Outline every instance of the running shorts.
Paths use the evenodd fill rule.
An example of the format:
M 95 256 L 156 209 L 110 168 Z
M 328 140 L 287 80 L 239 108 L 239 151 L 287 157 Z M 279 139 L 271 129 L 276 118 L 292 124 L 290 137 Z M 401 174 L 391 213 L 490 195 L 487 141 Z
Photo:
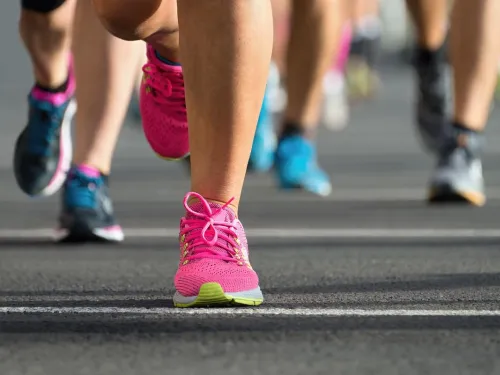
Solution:
M 33 11 L 42 13 L 46 13 L 51 12 L 57 9 L 64 4 L 66 0 L 21 0 L 21 4 L 22 8 Z M 82 1 L 88 1 L 84 0 Z

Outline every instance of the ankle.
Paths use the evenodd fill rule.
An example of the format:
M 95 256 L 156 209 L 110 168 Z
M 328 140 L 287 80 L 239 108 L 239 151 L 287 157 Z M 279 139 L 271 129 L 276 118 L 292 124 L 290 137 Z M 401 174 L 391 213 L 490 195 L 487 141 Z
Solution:
M 481 134 L 483 131 L 483 129 L 476 128 L 472 127 L 467 124 L 463 122 L 457 121 L 453 121 L 452 124 L 452 128 L 454 132 L 454 134 Z
M 219 206 L 225 206 L 233 211 L 237 218 L 238 214 L 238 203 L 233 200 L 231 200 L 224 202 L 223 200 L 215 199 L 204 197 L 204 198 L 209 204 L 213 203 Z M 188 206 L 191 206 L 201 202 L 200 201 L 197 197 L 193 196 L 191 196 L 187 201 Z M 231 202 L 228 205 L 227 202 Z
M 415 56 L 416 61 L 420 64 L 425 65 L 436 63 L 440 62 L 446 58 L 446 48 L 445 43 L 443 43 L 436 47 L 425 46 L 423 45 L 418 45 Z
M 102 175 L 103 176 L 108 174 L 103 173 L 99 168 L 94 166 L 95 165 L 85 163 L 81 163 L 79 164 L 74 164 L 74 168 L 83 173 L 87 176 L 89 177 L 96 178 Z
M 300 136 L 312 140 L 315 135 L 315 131 L 312 129 L 310 129 L 297 122 L 289 121 L 285 121 L 280 134 L 279 139 L 280 141 L 285 138 L 295 136 Z

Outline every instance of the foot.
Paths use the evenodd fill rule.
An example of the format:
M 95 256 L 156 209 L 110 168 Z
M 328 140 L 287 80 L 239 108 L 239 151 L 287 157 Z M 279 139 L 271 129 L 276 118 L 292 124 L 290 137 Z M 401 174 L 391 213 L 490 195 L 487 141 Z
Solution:
M 279 183 L 282 188 L 286 189 L 297 188 L 302 189 L 321 196 L 328 196 L 332 191 L 330 180 L 327 174 L 318 166 L 316 147 L 311 141 L 299 135 L 292 135 L 284 138 L 279 142 L 276 154 L 275 166 Z
M 229 206 L 230 202 L 223 204 L 209 202 L 197 193 L 188 193 L 184 199 L 184 206 L 186 210 L 186 216 L 181 219 L 180 230 L 180 258 L 179 267 L 174 280 L 176 292 L 173 298 L 174 306 L 179 307 L 202 307 L 232 305 L 254 306 L 259 305 L 263 302 L 263 296 L 259 286 L 258 276 L 250 264 L 247 242 L 243 226 Z
M 111 201 L 109 197 L 108 179 L 95 169 L 84 166 L 80 167 L 73 167 L 68 174 L 68 178 L 65 184 L 62 200 L 62 212 L 59 219 L 59 227 L 55 233 L 55 240 L 63 242 L 120 242 L 125 238 L 122 229 L 115 220 Z
M 463 202 L 478 206 L 484 205 L 486 200 L 484 189 L 484 184 L 481 160 L 479 155 L 483 141 L 482 136 L 476 133 L 462 133 L 453 138 L 451 137 L 445 141 L 440 149 L 438 163 L 431 178 L 429 194 L 429 201 L 432 203 L 449 202 Z
M 183 159 L 189 155 L 189 145 L 187 115 L 185 101 L 185 94 L 182 67 L 179 65 L 162 61 L 152 46 L 148 45 L 147 50 L 148 61 L 143 68 L 144 73 L 140 96 L 140 110 L 142 118 L 142 124 L 145 136 L 154 152 L 160 157 L 169 160 L 178 160 Z
M 350 51 L 350 57 L 346 69 L 346 77 L 350 99 L 354 101 L 364 100 L 374 97 L 378 92 L 382 83 L 376 69 L 380 46 L 381 35 L 380 30 L 380 21 L 374 18 L 370 18 L 365 20 L 364 24 L 360 25 L 356 31 L 351 42 Z
M 364 60 L 352 58 L 350 62 L 347 64 L 346 73 L 346 80 L 348 88 L 347 90 L 350 100 L 356 102 L 374 97 L 379 90 L 381 83 L 380 79 L 376 71 L 371 68 Z
M 71 123 L 76 110 L 76 103 L 73 97 L 75 89 L 75 82 L 71 68 L 67 84 L 63 92 L 50 92 L 35 86 L 31 91 L 28 97 L 29 108 L 28 123 L 19 136 L 15 145 L 13 165 L 16 181 L 23 192 L 30 196 L 49 196 L 58 191 L 63 184 L 71 162 L 72 154 Z
M 335 131 L 339 131 L 343 129 L 348 125 L 350 114 L 350 110 L 347 95 L 346 83 L 344 75 L 341 71 L 331 70 L 325 77 L 323 82 L 324 92 L 323 106 L 321 116 L 321 122 L 329 129 Z

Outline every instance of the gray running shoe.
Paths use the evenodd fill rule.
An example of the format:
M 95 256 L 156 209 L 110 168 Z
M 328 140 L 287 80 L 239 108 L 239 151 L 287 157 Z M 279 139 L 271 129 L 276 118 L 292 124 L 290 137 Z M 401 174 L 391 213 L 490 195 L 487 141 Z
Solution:
M 448 117 L 451 105 L 451 95 L 450 72 L 443 46 L 441 51 L 436 52 L 429 56 L 429 52 L 418 50 L 414 63 L 417 79 L 417 85 L 416 122 L 417 132 L 420 137 L 424 147 L 429 151 L 436 154 L 438 153 L 439 145 L 444 133 L 448 131 L 447 127 L 449 126 Z
M 429 202 L 434 203 L 459 202 L 468 203 L 477 206 L 484 206 L 486 199 L 484 189 L 484 182 L 482 172 L 482 163 L 479 155 L 483 145 L 483 136 L 473 133 L 462 133 L 454 137 L 450 137 L 443 143 L 439 153 L 438 163 L 431 178 L 429 194 Z

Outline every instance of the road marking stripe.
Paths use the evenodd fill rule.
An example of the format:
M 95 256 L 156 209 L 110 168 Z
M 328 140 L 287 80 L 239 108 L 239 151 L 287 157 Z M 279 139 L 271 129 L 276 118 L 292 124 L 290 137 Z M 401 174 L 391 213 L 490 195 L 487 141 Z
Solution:
M 224 308 L 186 309 L 164 308 L 149 308 L 89 307 L 0 307 L 0 314 L 37 314 L 60 315 L 76 315 L 80 314 L 93 315 L 110 315 L 114 314 L 129 315 L 158 315 L 169 316 L 173 315 L 188 316 L 213 315 L 262 316 L 311 316 L 334 317 L 496 317 L 500 316 L 500 310 L 464 310 L 442 309 L 436 310 L 414 309 L 345 309 L 323 308 Z

